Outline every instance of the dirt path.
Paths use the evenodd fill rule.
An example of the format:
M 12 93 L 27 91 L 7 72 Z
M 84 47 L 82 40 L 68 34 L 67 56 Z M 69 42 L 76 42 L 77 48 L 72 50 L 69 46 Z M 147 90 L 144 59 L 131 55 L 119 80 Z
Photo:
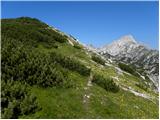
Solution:
M 91 72 L 89 77 L 88 80 L 86 87 L 84 87 L 84 89 L 85 93 L 84 91 L 83 101 L 84 107 L 87 113 L 89 106 L 89 100 L 91 95 L 90 88 L 92 86 L 92 82 L 93 76 Z

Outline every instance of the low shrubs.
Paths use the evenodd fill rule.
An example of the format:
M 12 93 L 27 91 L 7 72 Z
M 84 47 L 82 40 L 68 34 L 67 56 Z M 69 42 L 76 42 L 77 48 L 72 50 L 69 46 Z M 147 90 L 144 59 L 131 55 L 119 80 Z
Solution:
M 75 43 L 74 46 L 76 49 L 80 49 L 83 48 L 79 45 Z
M 67 70 L 63 69 L 60 65 L 55 62 L 52 62 L 50 55 L 46 54 L 35 49 L 34 50 L 32 46 L 26 45 L 25 45 L 21 42 L 17 40 L 5 37 L 2 38 L 2 39 L 1 60 L 1 69 L 2 73 L 1 78 L 1 84 L 2 88 L 1 95 L 1 108 L 2 118 L 13 118 L 15 119 L 22 115 L 26 115 L 31 114 L 37 111 L 38 106 L 36 102 L 36 98 L 29 93 L 29 85 L 37 85 L 43 87 L 61 86 L 62 85 L 68 87 L 70 84 L 69 79 L 67 75 Z
M 45 87 L 59 85 L 63 84 L 63 80 L 64 81 L 68 80 L 67 75 L 67 74 L 64 70 L 60 65 L 56 64 L 56 61 L 52 62 L 51 57 L 47 54 L 40 52 L 37 50 L 33 50 L 31 47 L 23 45 L 21 42 L 17 42 L 16 40 L 12 39 L 13 40 L 6 39 L 4 43 L 2 45 L 2 62 L 1 60 L 2 66 L 2 78 L 5 80 L 11 80 L 18 81 L 22 81 L 22 80 L 31 85 L 39 85 Z M 11 42 L 8 41 L 13 41 Z
M 134 68 L 129 65 L 123 64 L 124 63 L 119 63 L 118 66 L 123 70 L 135 76 L 140 77 L 139 74 L 134 70 L 136 69 L 132 69 Z
M 2 38 L 6 40 L 2 43 L 2 62 L 1 60 L 2 68 L 2 78 L 5 80 L 9 80 L 22 81 L 22 80 L 31 85 L 39 85 L 44 87 L 53 86 L 58 86 L 63 85 L 64 81 L 69 81 L 67 74 L 67 69 L 74 71 L 76 71 L 82 75 L 89 75 L 90 71 L 91 70 L 77 60 L 69 57 L 64 56 L 55 52 L 48 53 L 46 54 L 40 51 L 29 46 L 25 45 L 21 42 L 17 41 L 14 39 Z
M 40 108 L 37 103 L 36 98 L 35 96 L 31 95 L 28 86 L 25 84 L 21 84 L 20 82 L 16 81 L 7 81 L 1 80 L 2 91 L 1 92 L 1 117 L 7 119 L 17 119 L 19 116 L 24 115 L 32 114 L 39 110 L 40 110 Z
M 90 68 L 87 67 L 79 61 L 73 58 L 61 55 L 62 54 L 58 54 L 55 52 L 51 52 L 50 55 L 51 56 L 53 63 L 55 61 L 61 65 L 61 66 L 70 70 L 75 71 L 81 74 L 82 75 L 88 76 L 90 73 Z
M 22 115 L 26 115 L 34 113 L 37 110 L 38 106 L 36 102 L 36 98 L 29 93 L 29 86 L 36 85 L 42 87 L 66 87 L 64 88 L 74 87 L 72 82 L 67 75 L 69 70 L 75 71 L 81 74 L 86 76 L 90 74 L 90 69 L 88 68 L 79 61 L 75 59 L 52 52 L 51 53 L 42 51 L 36 47 L 40 44 L 48 48 L 54 47 L 57 48 L 57 44 L 65 42 L 66 41 L 66 37 L 52 30 L 47 28 L 47 26 L 35 19 L 25 18 L 6 20 L 2 20 L 2 42 L 1 47 L 2 45 L 1 54 L 1 68 L 2 76 L 1 74 L 2 83 L 1 108 L 2 118 L 13 118 L 15 119 Z
M 105 65 L 105 60 L 104 60 L 97 55 L 93 54 L 95 55 L 92 55 L 92 60 L 102 65 Z
M 114 79 L 108 78 L 104 78 L 103 76 L 96 74 L 95 75 L 94 73 L 92 82 L 95 83 L 106 90 L 106 91 L 110 91 L 115 93 L 119 91 L 119 86 L 117 85 L 116 84 L 113 80 Z
M 144 84 L 146 83 L 140 82 L 138 83 L 135 84 L 135 85 L 140 88 L 146 91 L 148 91 L 149 85 Z
M 32 46 L 36 46 L 40 43 L 45 45 L 48 44 L 47 47 L 57 47 L 56 43 L 63 43 L 67 41 L 66 38 L 66 37 L 51 29 L 49 29 L 49 26 L 38 20 L 33 18 L 25 17 L 20 17 L 22 18 L 12 19 L 2 19 L 2 35 L 4 35 L 11 38 L 15 39 L 24 43 L 24 44 L 28 44 Z

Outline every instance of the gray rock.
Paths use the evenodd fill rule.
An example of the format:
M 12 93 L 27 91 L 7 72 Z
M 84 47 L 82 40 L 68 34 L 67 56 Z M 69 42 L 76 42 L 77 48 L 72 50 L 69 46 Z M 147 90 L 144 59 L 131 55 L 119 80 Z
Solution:
M 121 61 L 127 64 L 130 64 L 135 66 L 137 70 L 140 69 L 138 70 L 142 69 L 141 70 L 140 74 L 144 76 L 148 76 L 148 79 L 154 84 L 154 88 L 157 90 L 158 90 L 159 72 L 159 51 L 157 50 L 153 50 L 137 42 L 136 41 L 132 35 L 127 35 L 123 37 L 122 37 L 118 40 L 115 41 L 110 44 L 98 49 L 98 52 L 103 56 L 107 58 L 112 58 L 112 60 L 117 61 Z

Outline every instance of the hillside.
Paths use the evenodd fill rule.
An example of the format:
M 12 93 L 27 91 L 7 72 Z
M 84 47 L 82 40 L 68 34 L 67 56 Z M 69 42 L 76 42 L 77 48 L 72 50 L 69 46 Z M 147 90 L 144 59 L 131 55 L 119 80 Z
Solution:
M 1 96 L 1 108 L 2 118 L 53 118 L 120 118 L 159 118 L 158 103 L 158 93 L 151 88 L 147 86 L 146 81 L 132 72 L 126 64 L 122 64 L 128 69 L 124 69 L 109 59 L 105 59 L 96 53 L 79 43 L 75 38 L 60 31 L 34 18 L 24 17 L 13 19 L 2 19 L 2 23 L 1 28 L 2 32 L 1 36 L 2 38 L 2 46 L 1 69 L 2 73 L 1 80 L 1 87 L 2 91 Z

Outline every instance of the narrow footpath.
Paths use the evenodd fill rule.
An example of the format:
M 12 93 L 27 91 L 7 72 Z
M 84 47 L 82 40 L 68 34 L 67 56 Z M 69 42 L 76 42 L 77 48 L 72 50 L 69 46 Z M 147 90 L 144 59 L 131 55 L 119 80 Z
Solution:
M 88 113 L 89 107 L 89 102 L 91 95 L 90 89 L 92 85 L 92 81 L 93 77 L 92 72 L 91 72 L 89 77 L 88 80 L 86 87 L 84 87 L 84 89 L 85 93 L 84 91 L 83 102 L 85 111 Z

